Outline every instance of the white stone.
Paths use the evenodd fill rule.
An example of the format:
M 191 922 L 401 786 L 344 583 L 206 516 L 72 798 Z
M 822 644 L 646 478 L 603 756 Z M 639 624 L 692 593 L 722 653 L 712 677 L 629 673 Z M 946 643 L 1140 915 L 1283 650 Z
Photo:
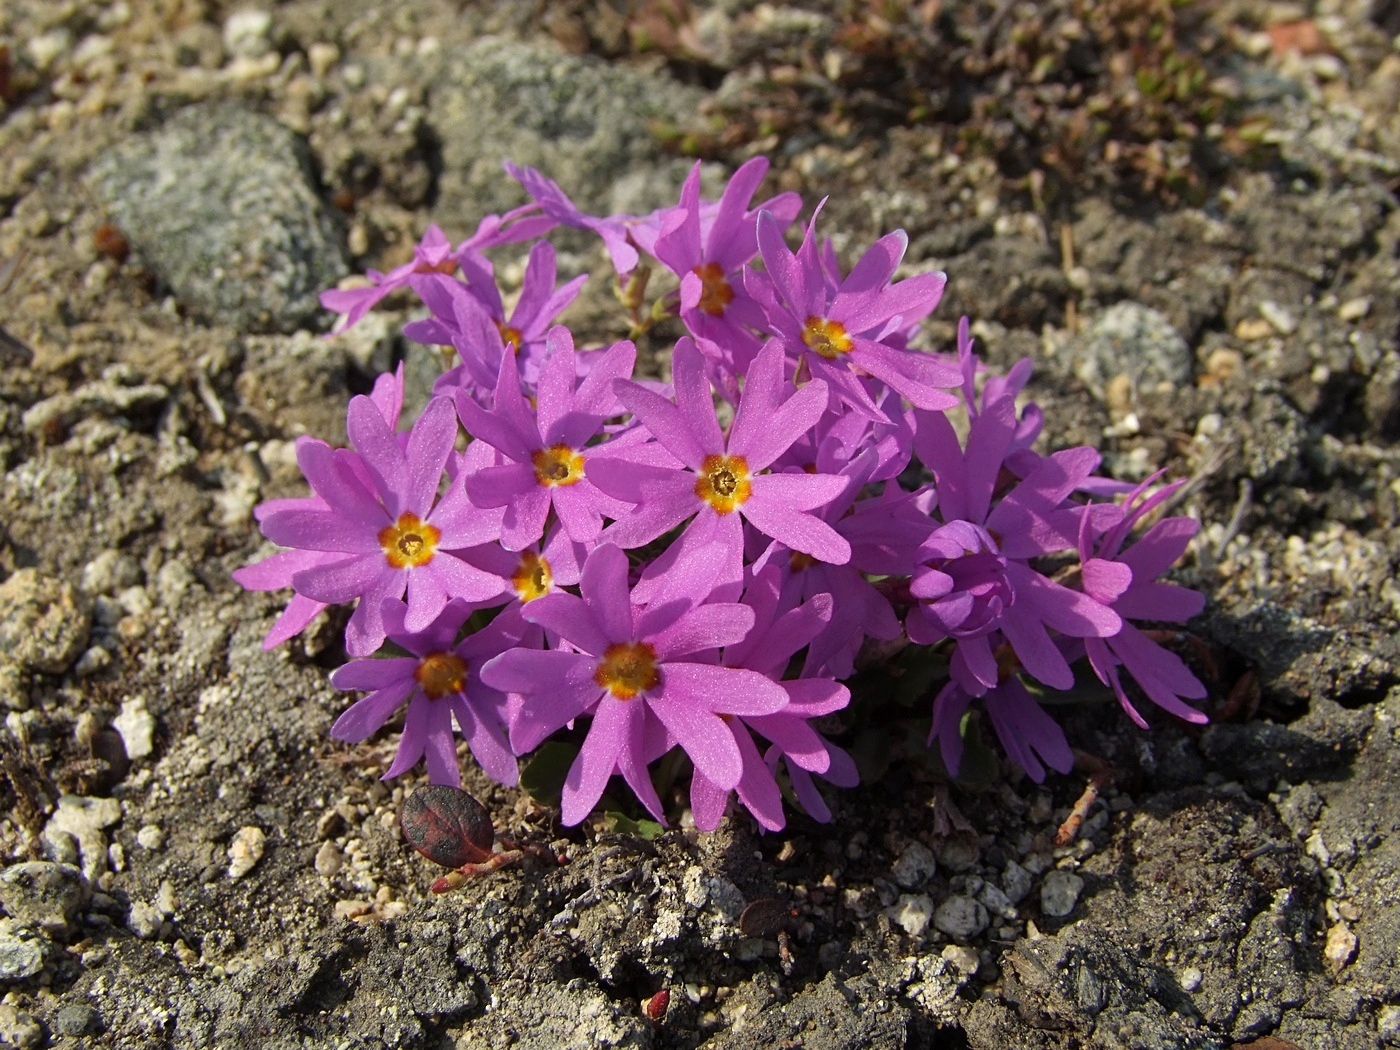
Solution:
M 1078 875 L 1056 868 L 1045 875 L 1041 888 L 1041 910 L 1044 915 L 1057 918 L 1067 916 L 1073 911 L 1084 885 L 1084 880 Z
M 258 58 L 267 53 L 271 46 L 272 15 L 268 10 L 244 9 L 235 12 L 226 19 L 223 28 L 223 42 L 229 53 L 237 57 Z
M 144 849 L 155 851 L 160 849 L 163 845 L 165 840 L 165 834 L 159 826 L 154 824 L 146 824 L 137 831 L 137 843 Z
M 122 739 L 128 758 L 134 761 L 149 757 L 154 749 L 153 737 L 156 726 L 155 718 L 147 709 L 144 697 L 136 696 L 123 701 L 121 711 L 112 724 Z
M 934 913 L 934 905 L 928 894 L 902 894 L 894 906 L 886 910 L 885 914 L 907 934 L 914 937 L 921 936 L 927 928 Z
M 949 897 L 940 903 L 935 911 L 933 921 L 936 928 L 950 937 L 965 939 L 978 935 L 986 929 L 989 923 L 989 917 L 986 907 L 975 899 L 961 895 Z
M 239 879 L 250 871 L 262 858 L 265 848 L 266 836 L 262 829 L 255 826 L 245 826 L 236 833 L 228 849 L 230 862 L 228 874 L 231 879 Z

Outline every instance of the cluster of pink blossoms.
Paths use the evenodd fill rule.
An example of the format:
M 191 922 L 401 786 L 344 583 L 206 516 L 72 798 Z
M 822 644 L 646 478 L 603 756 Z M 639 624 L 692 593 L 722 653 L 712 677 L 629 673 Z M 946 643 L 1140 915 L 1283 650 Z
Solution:
M 831 818 L 813 778 L 848 787 L 858 780 L 852 758 L 812 725 L 850 702 L 847 686 L 867 642 L 943 647 L 950 678 L 932 699 L 932 734 L 951 773 L 958 773 L 969 707 L 981 707 L 1010 758 L 1035 779 L 1072 767 L 1071 747 L 1035 693 L 1070 688 L 1081 659 L 1143 727 L 1127 689 L 1191 723 L 1206 720 L 1188 701 L 1206 693 L 1185 664 L 1132 621 L 1184 621 L 1202 609 L 1201 595 L 1158 579 L 1183 553 L 1196 528 L 1191 518 L 1167 517 L 1137 531 L 1175 488 L 1129 487 L 1095 475 L 1101 457 L 1087 446 L 1039 454 L 1040 410 L 1015 404 L 1031 372 L 1025 360 L 1003 377 L 984 375 L 963 319 L 953 353 L 930 353 L 911 344 L 946 284 L 941 272 L 894 280 L 908 241 L 901 230 L 879 239 L 846 274 L 811 219 L 795 252 L 784 238 L 801 205 L 794 193 L 751 203 L 768 167 L 761 157 L 740 167 L 717 202 L 702 200 L 698 164 L 674 205 L 645 216 L 588 217 L 540 173 L 507 166 L 535 203 L 487 221 L 457 249 L 433 226 L 408 265 L 322 299 L 350 325 L 392 290 L 412 288 L 431 314 L 404 329 L 408 338 L 456 350 L 457 359 L 410 427 L 402 426 L 403 372 L 381 377 L 372 394 L 350 401 L 345 449 L 302 437 L 296 451 L 312 495 L 259 506 L 263 535 L 286 549 L 234 574 L 249 589 L 295 592 L 264 644 L 271 647 L 297 634 L 327 605 L 356 602 L 344 640 L 352 660 L 331 676 L 336 687 L 367 692 L 334 723 L 335 738 L 358 743 L 407 708 L 391 778 L 424 761 L 432 782 L 459 785 L 458 733 L 485 772 L 506 785 L 518 781 L 517 761 L 565 726 L 587 727 L 563 789 L 563 822 L 581 823 L 618 773 L 655 818 L 663 816 L 650 765 L 679 746 L 693 767 L 689 801 L 698 828 L 714 829 L 735 794 L 765 829 L 784 827 L 781 775 L 809 815 Z M 559 224 L 595 231 L 632 296 L 658 266 L 678 283 L 649 316 L 678 316 L 687 331 L 671 352 L 671 384 L 635 378 L 632 342 L 581 350 L 555 317 L 576 297 L 583 277 L 556 288 L 555 251 L 541 236 Z M 517 304 L 507 316 L 485 249 L 533 240 Z

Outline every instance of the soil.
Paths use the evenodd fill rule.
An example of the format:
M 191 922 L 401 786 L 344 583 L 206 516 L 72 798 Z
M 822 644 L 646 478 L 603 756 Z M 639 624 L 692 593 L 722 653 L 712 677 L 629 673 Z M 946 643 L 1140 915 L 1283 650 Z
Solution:
M 1145 1047 L 1368 1048 L 1400 1044 L 1400 641 L 1400 446 L 1400 8 L 1387 0 L 809 3 L 550 3 L 9 0 L 0 13 L 0 263 L 12 263 L 0 308 L 0 698 L 6 711 L 0 784 L 0 1045 L 138 1047 Z M 846 257 L 895 226 L 910 232 L 909 268 L 950 274 L 929 345 L 946 346 L 963 312 L 995 367 L 1032 356 L 1049 448 L 1094 443 L 1112 475 L 1135 482 L 1159 467 L 1191 480 L 1176 508 L 1203 525 L 1175 578 L 1208 594 L 1208 611 L 1171 640 L 1211 684 L 1210 726 L 1138 729 L 1102 702 L 1058 707 L 1082 766 L 1040 786 L 1010 772 L 951 783 L 920 745 L 929 714 L 921 696 L 867 726 L 831 726 L 861 757 L 864 785 L 829 797 L 835 819 L 765 835 L 741 812 L 705 836 L 678 819 L 656 839 L 618 817 L 563 830 L 552 806 L 463 768 L 502 833 L 539 847 L 522 863 L 434 896 L 435 868 L 403 844 L 397 813 L 418 778 L 382 783 L 394 733 L 351 749 L 326 734 L 348 698 L 330 687 L 343 616 L 270 653 L 259 646 L 285 597 L 242 592 L 228 574 L 267 552 L 251 513 L 259 500 L 303 492 L 290 447 L 300 433 L 340 439 L 346 399 L 403 358 L 420 404 L 437 361 L 397 335 L 410 304 L 396 299 L 345 337 L 326 340 L 314 293 L 353 273 L 402 263 L 430 221 L 460 241 L 486 212 L 523 202 L 499 161 L 537 165 L 590 208 L 638 210 L 667 203 L 697 153 L 715 178 L 757 152 L 773 158 L 772 186 L 800 190 Z M 562 238 L 561 268 L 597 275 L 568 319 L 583 340 L 621 335 L 602 254 L 589 240 Z M 1067 845 L 1056 838 L 1091 780 L 1101 789 Z M 857 688 L 898 691 L 877 673 Z

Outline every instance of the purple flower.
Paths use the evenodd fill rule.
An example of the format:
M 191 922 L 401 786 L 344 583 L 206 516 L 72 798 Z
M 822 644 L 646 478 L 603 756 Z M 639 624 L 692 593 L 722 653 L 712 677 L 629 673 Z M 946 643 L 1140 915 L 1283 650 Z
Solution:
M 722 790 L 734 790 L 744 772 L 744 758 L 724 717 L 772 714 L 789 703 L 785 691 L 762 674 L 708 663 L 706 653 L 741 641 L 754 624 L 754 611 L 741 604 L 668 602 L 659 607 L 638 607 L 630 600 L 627 555 L 607 543 L 591 552 L 581 578 L 581 598 L 561 591 L 541 598 L 526 607 L 524 617 L 563 638 L 570 648 L 547 651 L 516 649 L 495 658 L 482 669 L 483 680 L 499 690 L 522 694 L 523 701 L 510 731 L 516 753 L 528 752 L 561 726 L 590 711 L 593 721 L 564 785 L 562 815 L 565 825 L 579 824 L 596 804 L 613 772 L 619 772 L 651 813 L 661 820 L 661 805 L 646 770 L 660 729 L 678 742 L 705 776 Z
M 1009 758 L 1037 782 L 1044 782 L 1046 765 L 1062 773 L 1068 773 L 1073 767 L 1073 753 L 1059 725 L 1049 716 L 1016 676 L 1011 674 L 981 697 L 996 733 Z M 949 681 L 935 699 L 932 731 L 928 742 L 938 739 L 943 760 L 950 775 L 956 777 L 960 768 L 963 745 L 962 720 L 974 698 L 955 681 Z
M 849 702 L 849 689 L 829 678 L 807 678 L 779 681 L 793 655 L 811 641 L 831 617 L 832 597 L 824 593 L 795 608 L 780 611 L 780 572 L 772 565 L 749 581 L 743 600 L 755 613 L 755 626 L 743 641 L 726 647 L 722 657 L 723 666 L 750 669 L 773 678 L 788 695 L 789 705 L 774 714 L 729 717 L 725 722 L 743 757 L 743 773 L 734 791 L 764 829 L 778 831 L 785 825 L 782 802 L 774 771 L 779 761 L 786 761 L 789 768 L 820 775 L 829 774 L 835 755 L 847 756 L 813 729 L 810 720 L 844 708 Z M 698 767 L 693 774 L 690 800 L 696 827 L 704 831 L 714 830 L 723 815 L 731 791 L 718 788 Z M 752 731 L 772 742 L 766 756 L 759 752 Z
M 1121 616 L 1100 601 L 1053 581 L 1030 566 L 1030 559 L 1074 548 L 1084 507 L 1066 504 L 1066 498 L 1083 484 L 1100 461 L 1097 452 L 1084 446 L 1042 457 L 1029 474 L 992 505 L 994 491 L 1007 452 L 1013 447 L 1017 428 L 1013 401 L 1008 397 L 992 403 L 972 421 L 964 449 L 945 414 L 916 411 L 915 449 L 922 463 L 934 474 L 937 511 L 946 524 L 963 523 L 958 530 L 939 530 L 919 554 L 933 572 L 920 572 L 916 586 L 930 605 L 915 616 L 915 637 L 928 644 L 936 640 L 940 626 L 957 625 L 958 650 L 972 677 L 961 684 L 973 694 L 996 687 L 1001 677 L 989 638 L 993 629 L 1002 631 L 1028 673 L 1055 689 L 1069 689 L 1073 683 L 1073 671 L 1049 630 L 1076 638 L 1112 636 L 1122 628 Z
M 480 766 L 497 781 L 510 786 L 518 782 L 518 768 L 504 731 L 507 697 L 479 680 L 479 665 L 518 644 L 519 638 L 500 629 L 495 623 L 457 643 L 457 636 L 470 611 L 464 603 L 452 603 L 422 631 L 412 633 L 404 628 L 405 606 L 390 601 L 382 612 L 388 639 L 413 656 L 354 660 L 335 671 L 330 679 L 336 688 L 370 690 L 369 695 L 356 702 L 339 717 L 330 732 L 334 738 L 351 743 L 361 742 L 382 727 L 407 700 L 405 723 L 396 757 L 382 779 L 397 778 L 425 758 L 431 783 L 460 786 L 460 773 L 456 757 L 453 718 Z
M 618 382 L 618 397 L 675 460 L 671 469 L 615 460 L 600 462 L 591 475 L 602 491 L 637 504 L 631 512 L 605 530 L 602 537 L 629 549 L 647 543 L 693 516 L 695 520 L 670 553 L 666 568 L 688 562 L 688 555 L 706 548 L 725 562 L 705 569 L 719 582 L 738 582 L 744 542 L 742 523 L 816 559 L 840 565 L 850 559 L 850 545 L 812 511 L 843 492 L 847 480 L 836 476 L 801 473 L 763 473 L 799 436 L 816 424 L 826 407 L 826 386 L 817 380 L 787 397 L 781 346 L 770 344 L 754 362 L 728 437 L 721 432 L 702 356 L 688 337 L 676 344 L 673 362 L 675 404 L 634 383 Z
M 519 182 L 549 217 L 563 225 L 593 232 L 602 239 L 618 275 L 624 278 L 636 268 L 639 258 L 637 250 L 628 237 L 628 225 L 636 221 L 632 216 L 620 215 L 601 218 L 586 215 L 580 211 L 557 184 L 532 168 L 522 168 L 507 162 L 504 168 L 510 176 Z
M 682 188 L 680 204 L 666 215 L 663 230 L 651 250 L 657 259 L 680 278 L 680 316 L 702 347 L 714 345 L 731 372 L 744 373 L 762 341 L 752 332 L 766 327 L 764 312 L 742 287 L 741 270 L 757 253 L 757 210 L 768 210 L 785 226 L 794 219 L 802 203 L 795 193 L 783 193 L 750 210 L 749 203 L 768 170 L 767 158 L 756 157 L 742 165 L 730 180 L 717 204 L 707 205 L 700 201 L 700 163 L 695 165 Z
M 372 401 L 363 395 L 352 400 L 346 426 L 355 450 L 335 450 L 321 442 L 303 438 L 298 444 L 298 462 L 324 507 L 278 510 L 263 521 L 263 533 L 281 546 L 343 555 L 334 561 L 301 569 L 291 577 L 296 592 L 316 601 L 334 604 L 361 599 L 346 631 L 349 654 L 361 657 L 375 651 L 385 638 L 382 603 L 407 596 L 406 630 L 424 630 L 454 597 L 477 602 L 499 593 L 500 580 L 464 562 L 454 551 L 494 540 L 499 534 L 499 513 L 483 511 L 469 502 L 461 485 L 453 486 L 442 500 L 437 500 L 438 487 L 458 432 L 455 411 L 445 397 L 430 401 L 401 446 Z
M 573 541 L 590 546 L 597 542 L 603 517 L 620 518 L 632 505 L 601 493 L 588 476 L 590 463 L 610 454 L 610 444 L 588 445 L 600 433 L 604 420 L 621 413 L 613 383 L 631 375 L 637 351 L 631 342 L 620 342 L 603 352 L 585 380 L 577 386 L 574 345 L 568 330 L 559 326 L 551 331 L 549 355 L 541 371 L 536 406 L 533 410 L 522 394 L 514 357 L 503 357 L 490 413 L 461 392 L 456 406 L 463 424 L 474 437 L 498 449 L 507 463 L 482 469 L 465 480 L 468 496 L 481 507 L 505 507 L 501 541 L 508 550 L 519 550 L 542 537 L 551 508 Z
M 849 275 L 837 282 L 828 278 L 815 242 L 815 215 L 796 254 L 786 246 L 778 219 L 767 212 L 758 217 L 757 238 L 767 273 L 746 272 L 746 285 L 751 295 L 763 305 L 771 329 L 815 377 L 828 383 L 834 399 L 876 419 L 885 419 L 860 377 L 873 376 L 920 408 L 939 411 L 958 402 L 942 388 L 956 386 L 961 380 L 958 370 L 926 354 L 894 346 L 882 340 L 935 308 L 947 279 L 943 273 L 929 273 L 890 283 L 907 247 L 907 235 L 901 230 L 887 235 L 866 251 Z
M 456 271 L 458 262 L 450 243 L 441 228 L 430 224 L 419 244 L 415 247 L 413 260 L 386 273 L 373 269 L 367 271 L 368 287 L 348 289 L 331 289 L 320 293 L 320 304 L 328 310 L 344 316 L 336 322 L 332 335 L 340 333 L 357 323 L 375 305 L 394 291 L 407 286 L 414 274 L 437 273 L 450 274 Z
M 1205 596 L 1189 589 L 1156 580 L 1180 558 L 1199 526 L 1192 518 L 1178 516 L 1159 521 L 1126 550 L 1122 547 L 1138 522 L 1168 499 L 1182 484 L 1178 481 L 1143 499 L 1147 487 L 1160 475 L 1153 475 L 1133 492 L 1119 521 L 1106 530 L 1095 546 L 1091 541 L 1087 520 L 1080 539 L 1081 575 L 1083 590 L 1124 618 L 1183 623 L 1199 613 L 1205 605 Z M 1085 638 L 1085 651 L 1098 678 L 1111 687 L 1128 716 L 1143 729 L 1148 725 L 1124 692 L 1118 669 L 1125 668 L 1152 702 L 1180 718 L 1199 725 L 1208 721 L 1207 716 L 1182 701 L 1206 697 L 1205 687 L 1178 656 L 1158 644 L 1133 624 L 1125 622 L 1120 632 L 1108 638 Z
M 508 318 L 488 259 L 470 252 L 462 257 L 462 268 L 468 284 L 438 274 L 415 277 L 411 284 L 433 313 L 433 317 L 404 326 L 405 337 L 431 345 L 454 346 L 461 362 L 439 378 L 433 390 L 450 397 L 461 387 L 478 397 L 492 390 L 507 349 L 519 360 L 522 377 L 533 386 L 545 348 L 545 336 L 559 314 L 572 303 L 588 276 L 583 274 L 556 289 L 556 255 L 549 243 L 541 242 L 531 248 L 519 297 Z
M 235 570 L 231 576 L 247 590 L 268 591 L 292 588 L 294 576 L 300 571 L 344 560 L 342 555 L 312 550 L 284 550 L 254 564 Z M 328 604 L 294 592 L 286 608 L 263 641 L 263 649 L 271 649 L 301 632 Z M 376 381 L 370 399 L 378 408 L 390 430 L 396 432 L 402 410 L 404 370 L 401 362 L 394 374 L 382 374 Z M 327 503 L 317 495 L 302 498 L 265 501 L 255 509 L 254 516 L 260 523 L 273 514 L 283 510 L 328 510 Z M 368 474 L 363 474 L 360 479 L 368 483 Z

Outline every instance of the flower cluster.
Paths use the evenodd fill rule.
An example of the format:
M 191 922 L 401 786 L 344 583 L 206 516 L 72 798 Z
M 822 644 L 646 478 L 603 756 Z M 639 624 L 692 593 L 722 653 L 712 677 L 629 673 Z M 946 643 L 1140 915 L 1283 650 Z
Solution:
M 564 823 L 582 822 L 618 773 L 657 820 L 664 815 L 651 767 L 678 747 L 689 760 L 691 809 L 698 828 L 714 829 L 734 795 L 766 829 L 784 826 L 783 787 L 812 816 L 831 817 L 813 778 L 848 787 L 858 780 L 852 756 L 823 735 L 818 720 L 849 705 L 848 679 L 871 648 L 936 647 L 947 655 L 948 679 L 932 699 L 932 732 L 949 772 L 957 774 L 974 704 L 986 717 L 1010 758 L 1035 779 L 1071 768 L 1071 748 L 1039 697 L 1072 687 L 1081 660 L 1140 725 L 1139 698 L 1195 723 L 1204 689 L 1183 662 L 1133 621 L 1185 621 L 1201 609 L 1202 596 L 1158 579 L 1186 550 L 1195 522 L 1158 513 L 1175 486 L 1133 489 L 1094 474 L 1101 458 L 1089 447 L 1037 452 L 1042 413 L 1022 398 L 1030 363 L 987 376 L 963 320 L 952 352 L 918 350 L 914 339 L 945 288 L 941 272 L 896 278 L 908 241 L 901 230 L 878 239 L 846 273 L 812 215 L 794 252 L 786 235 L 801 207 L 794 193 L 753 203 L 768 166 L 760 157 L 740 167 L 716 202 L 702 199 L 698 164 L 674 205 L 643 216 L 587 216 L 541 173 L 507 166 L 535 203 L 488 220 L 457 249 L 432 227 L 408 265 L 322 299 L 348 325 L 395 288 L 414 291 L 429 313 L 404 332 L 456 355 L 411 426 L 404 427 L 402 370 L 349 403 L 346 448 L 302 437 L 297 458 L 313 494 L 265 503 L 257 511 L 264 536 L 286 549 L 234 574 L 246 588 L 295 592 L 265 644 L 288 640 L 328 605 L 354 602 L 336 687 L 368 692 L 335 722 L 335 738 L 362 741 L 406 708 L 398 754 L 385 776 L 397 776 L 423 760 L 434 783 L 459 784 L 458 734 L 487 774 L 506 784 L 518 781 L 517 760 L 568 726 L 580 742 L 561 791 Z M 554 249 L 540 237 L 558 224 L 594 231 L 606 245 L 638 335 L 676 317 L 685 332 L 670 349 L 670 383 L 636 376 L 633 342 L 581 350 L 556 318 L 578 293 L 582 277 L 557 287 Z M 485 249 L 533 240 L 515 308 L 508 315 Z M 643 311 L 646 280 L 657 269 L 671 273 L 671 289 Z

